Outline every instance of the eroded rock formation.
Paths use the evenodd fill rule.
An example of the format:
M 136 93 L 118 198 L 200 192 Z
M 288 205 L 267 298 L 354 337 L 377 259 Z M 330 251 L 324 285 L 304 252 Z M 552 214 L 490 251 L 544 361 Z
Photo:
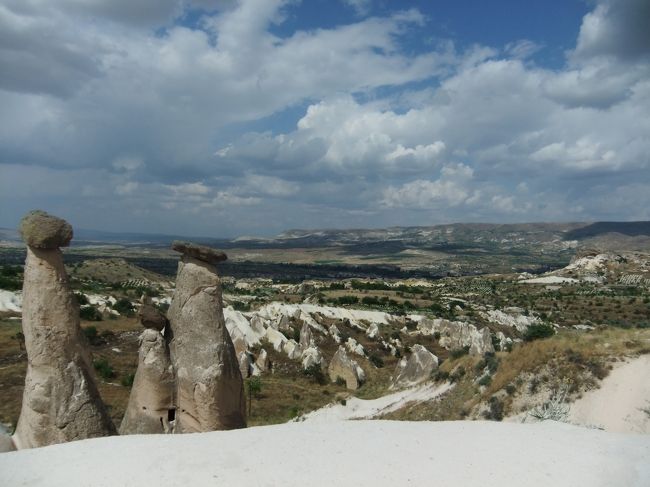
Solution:
M 121 434 L 143 434 L 166 433 L 172 432 L 175 417 L 174 394 L 174 377 L 166 341 L 161 332 L 153 328 L 146 328 L 140 337 L 140 344 L 138 366 L 131 391 L 127 408 L 119 430 Z
M 227 258 L 224 254 L 208 247 L 174 241 L 172 248 L 183 253 L 178 270 L 175 292 L 168 313 L 171 331 L 170 356 L 176 375 L 176 399 L 177 403 L 175 431 L 183 433 L 241 428 L 246 426 L 243 381 L 236 352 L 226 327 L 223 312 L 221 284 L 214 264 Z
M 26 215 L 21 222 L 20 230 L 23 239 L 27 245 L 27 255 L 24 273 L 22 323 L 28 360 L 28 364 L 21 412 L 13 440 L 18 449 L 37 447 L 76 440 L 115 434 L 115 428 L 99 395 L 92 371 L 91 363 L 79 322 L 79 310 L 70 287 L 59 247 L 68 245 L 72 237 L 72 228 L 66 221 L 39 210 Z
M 356 390 L 362 385 L 365 380 L 365 374 L 357 362 L 348 357 L 345 347 L 339 346 L 330 363 L 328 369 L 328 373 L 331 381 L 336 382 L 339 378 L 344 380 L 348 389 Z
M 411 347 L 411 354 L 408 359 L 402 358 L 398 363 L 393 378 L 392 387 L 405 387 L 417 384 L 430 378 L 432 372 L 438 368 L 439 359 L 422 345 L 416 344 Z

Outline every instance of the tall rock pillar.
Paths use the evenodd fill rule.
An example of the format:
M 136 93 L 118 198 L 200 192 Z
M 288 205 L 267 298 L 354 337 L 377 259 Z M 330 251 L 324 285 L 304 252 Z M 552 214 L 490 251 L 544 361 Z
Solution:
M 175 241 L 171 247 L 182 254 L 177 273 L 176 287 L 168 314 L 171 335 L 170 352 L 173 367 L 176 374 L 176 415 L 175 432 L 186 433 L 241 428 L 246 426 L 245 403 L 242 378 L 236 353 L 224 321 L 221 284 L 214 265 L 227 258 L 225 254 L 209 247 Z
M 79 311 L 68 281 L 59 247 L 68 245 L 73 235 L 72 228 L 66 221 L 41 211 L 32 211 L 21 220 L 20 233 L 27 246 L 27 255 L 24 273 L 22 324 L 28 360 L 28 364 L 21 412 L 13 439 L 17 449 L 37 447 L 76 440 L 115 434 L 115 428 L 99 395 L 92 371 L 92 366 L 80 326 Z
M 139 321 L 146 328 L 139 338 L 140 342 L 138 366 L 130 394 L 128 405 L 119 430 L 121 435 L 138 434 L 172 433 L 174 429 L 175 416 L 174 393 L 175 387 L 174 376 L 169 354 L 168 344 L 163 332 L 168 325 L 168 321 L 164 314 L 154 307 L 150 299 L 143 295 L 141 305 L 138 313 Z

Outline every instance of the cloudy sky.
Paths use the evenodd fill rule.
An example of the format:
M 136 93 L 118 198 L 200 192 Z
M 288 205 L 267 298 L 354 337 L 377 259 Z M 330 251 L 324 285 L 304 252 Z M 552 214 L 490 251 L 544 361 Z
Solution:
M 0 0 L 0 226 L 13 227 L 28 209 L 43 208 L 84 228 L 213 236 L 268 235 L 292 228 L 373 227 L 461 222 L 568 221 L 650 219 L 650 0 L 547 0 L 543 2 L 454 0 Z

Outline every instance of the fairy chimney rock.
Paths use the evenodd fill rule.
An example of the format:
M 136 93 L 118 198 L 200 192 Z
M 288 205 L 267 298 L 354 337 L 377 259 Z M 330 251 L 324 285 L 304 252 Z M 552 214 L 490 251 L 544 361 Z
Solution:
M 169 327 L 171 332 L 170 355 L 176 375 L 176 420 L 175 431 L 182 433 L 232 429 L 246 426 L 243 382 L 237 355 L 224 321 L 221 283 L 214 265 L 228 258 L 223 252 L 207 247 L 190 243 L 176 241 L 171 245 L 173 249 L 183 254 L 179 263 L 175 290 L 168 313 Z
M 126 412 L 120 427 L 120 434 L 144 434 L 169 433 L 173 431 L 176 410 L 173 404 L 174 382 L 174 376 L 170 361 L 169 352 L 165 339 L 159 331 L 151 328 L 146 328 L 140 337 L 140 344 L 138 366 L 133 383 Z
M 18 449 L 37 447 L 70 441 L 115 434 L 115 429 L 98 392 L 86 343 L 80 327 L 79 310 L 70 287 L 59 247 L 69 244 L 73 234 L 71 225 L 64 220 L 40 211 L 32 211 L 21 220 L 20 232 L 27 246 L 27 254 L 24 272 L 22 324 L 28 361 L 21 412 L 14 436 L 14 443 Z

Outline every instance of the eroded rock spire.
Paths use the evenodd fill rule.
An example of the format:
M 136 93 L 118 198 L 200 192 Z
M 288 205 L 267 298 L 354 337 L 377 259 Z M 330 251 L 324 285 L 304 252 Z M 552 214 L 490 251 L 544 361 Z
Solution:
M 151 434 L 172 433 L 174 429 L 175 419 L 174 389 L 175 385 L 167 341 L 163 333 L 164 329 L 168 326 L 168 322 L 164 314 L 154 307 L 149 298 L 143 295 L 138 313 L 139 321 L 145 329 L 140 338 L 138 366 L 134 379 L 126 411 L 119 430 L 120 434 Z
M 21 220 L 20 233 L 27 246 L 27 254 L 24 275 L 22 323 L 28 360 L 28 364 L 21 412 L 13 439 L 18 449 L 37 447 L 70 441 L 115 434 L 115 428 L 99 395 L 92 371 L 92 366 L 79 321 L 79 309 L 70 287 L 59 247 L 69 245 L 73 235 L 72 227 L 64 220 L 40 211 L 32 211 Z
M 170 354 L 176 377 L 176 399 L 177 405 L 175 431 L 181 433 L 231 429 L 246 427 L 245 404 L 242 378 L 236 353 L 224 321 L 221 284 L 214 264 L 227 259 L 224 253 L 205 246 L 175 241 L 171 247 L 182 254 L 177 273 L 176 287 L 168 314 L 171 332 Z

